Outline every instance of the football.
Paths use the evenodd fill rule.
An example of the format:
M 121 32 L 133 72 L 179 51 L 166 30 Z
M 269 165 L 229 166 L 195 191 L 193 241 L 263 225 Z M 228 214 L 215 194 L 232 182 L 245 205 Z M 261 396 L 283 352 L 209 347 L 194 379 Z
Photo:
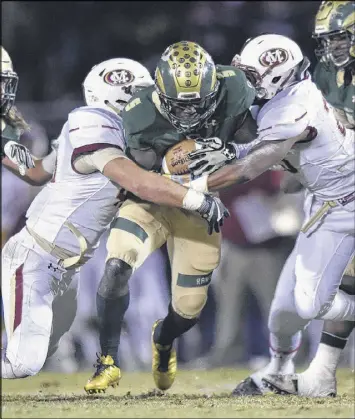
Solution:
M 201 148 L 193 139 L 185 139 L 171 147 L 166 153 L 163 159 L 162 164 L 162 169 L 163 173 L 168 174 L 183 175 L 189 172 L 188 166 L 191 161 L 188 155 L 191 152 Z

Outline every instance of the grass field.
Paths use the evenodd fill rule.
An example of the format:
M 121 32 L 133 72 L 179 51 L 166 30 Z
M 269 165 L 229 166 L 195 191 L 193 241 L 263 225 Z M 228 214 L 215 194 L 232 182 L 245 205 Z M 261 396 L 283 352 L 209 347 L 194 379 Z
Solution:
M 290 396 L 277 396 L 273 394 L 261 397 L 253 397 L 233 398 L 229 396 L 236 383 L 247 376 L 247 371 L 228 369 L 219 369 L 208 371 L 180 371 L 172 388 L 166 393 L 155 391 L 150 373 L 128 373 L 124 374 L 119 387 L 115 389 L 110 389 L 104 394 L 90 396 L 85 394 L 83 388 L 89 373 L 80 373 L 71 375 L 48 373 L 42 373 L 37 376 L 21 380 L 3 380 L 2 385 L 2 418 L 8 418 L 112 418 L 116 417 L 133 418 L 145 417 L 168 418 L 247 418 L 351 418 L 355 418 L 354 375 L 350 370 L 338 371 L 338 396 L 333 399 L 309 399 Z

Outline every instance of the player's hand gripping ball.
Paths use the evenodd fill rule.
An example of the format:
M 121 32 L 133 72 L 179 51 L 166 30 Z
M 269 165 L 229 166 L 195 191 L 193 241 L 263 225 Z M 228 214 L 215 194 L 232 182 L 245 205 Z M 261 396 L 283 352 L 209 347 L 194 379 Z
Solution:
M 162 170 L 164 174 L 175 175 L 181 175 L 188 174 L 189 170 L 188 166 L 192 161 L 189 156 L 190 152 L 198 150 L 203 147 L 198 144 L 192 139 L 186 139 L 171 147 L 167 152 L 164 157 L 162 163 Z

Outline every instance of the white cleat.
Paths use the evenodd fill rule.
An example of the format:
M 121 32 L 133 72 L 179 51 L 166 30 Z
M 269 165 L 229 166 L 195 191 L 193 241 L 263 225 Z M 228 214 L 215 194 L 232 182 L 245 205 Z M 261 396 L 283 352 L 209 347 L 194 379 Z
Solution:
M 263 383 L 263 377 L 268 376 L 268 372 L 273 369 L 274 370 L 272 363 L 269 363 L 267 366 L 260 370 L 255 372 L 238 384 L 231 394 L 234 396 L 252 396 L 263 395 L 267 393 L 270 393 L 271 389 Z M 289 362 L 283 370 L 283 372 L 289 374 L 294 372 L 294 362 Z
M 337 393 L 337 385 L 335 375 L 327 374 L 324 375 L 311 373 L 307 371 L 299 374 L 275 375 L 265 375 L 262 380 L 265 386 L 277 394 L 286 395 L 294 395 L 313 398 L 318 397 L 335 397 Z

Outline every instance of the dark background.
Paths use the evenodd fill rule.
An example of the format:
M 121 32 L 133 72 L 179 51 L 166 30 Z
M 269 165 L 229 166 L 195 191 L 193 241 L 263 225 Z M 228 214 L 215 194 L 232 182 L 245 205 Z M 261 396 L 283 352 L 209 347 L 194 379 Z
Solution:
M 82 103 L 81 83 L 92 66 L 104 60 L 120 56 L 141 61 L 153 74 L 158 58 L 169 44 L 184 39 L 197 41 L 212 55 L 216 63 L 229 64 L 232 58 L 241 48 L 247 38 L 266 32 L 275 32 L 289 36 L 299 43 L 314 65 L 314 42 L 311 37 L 314 17 L 319 5 L 319 1 L 166 1 L 29 1 L 2 1 L 2 44 L 8 51 L 13 60 L 15 69 L 20 77 L 17 102 L 37 102 L 23 107 L 22 111 L 26 114 L 32 116 L 45 126 L 50 137 L 55 136 L 71 107 Z M 45 102 L 45 106 L 40 106 L 40 102 Z

